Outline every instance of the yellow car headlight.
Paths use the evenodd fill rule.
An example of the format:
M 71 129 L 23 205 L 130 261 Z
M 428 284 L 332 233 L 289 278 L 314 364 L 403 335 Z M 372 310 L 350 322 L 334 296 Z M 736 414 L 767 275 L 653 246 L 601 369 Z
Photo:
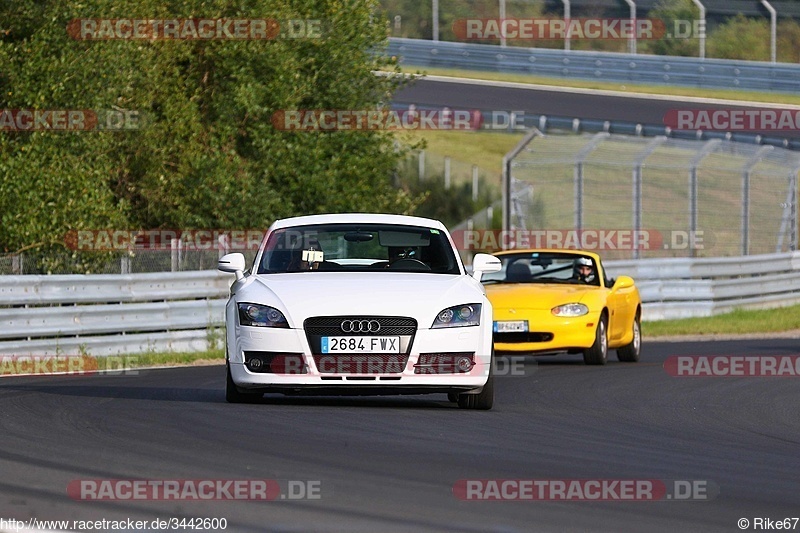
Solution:
M 589 310 L 586 305 L 579 303 L 568 303 L 552 308 L 551 311 L 554 316 L 561 317 L 579 317 L 588 314 Z

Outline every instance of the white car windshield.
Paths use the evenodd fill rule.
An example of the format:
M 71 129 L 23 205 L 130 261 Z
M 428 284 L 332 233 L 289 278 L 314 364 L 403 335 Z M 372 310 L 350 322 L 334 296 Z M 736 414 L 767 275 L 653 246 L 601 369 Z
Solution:
M 424 272 L 444 274 L 461 274 L 452 245 L 443 232 L 434 228 L 387 224 L 320 224 L 278 229 L 269 234 L 258 268 L 258 274 L 325 271 Z

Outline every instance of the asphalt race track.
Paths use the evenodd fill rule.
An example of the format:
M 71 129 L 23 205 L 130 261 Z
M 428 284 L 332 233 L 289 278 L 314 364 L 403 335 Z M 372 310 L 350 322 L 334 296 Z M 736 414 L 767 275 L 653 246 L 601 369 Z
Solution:
M 732 104 L 685 102 L 679 96 L 667 98 L 652 97 L 620 96 L 591 92 L 572 92 L 568 90 L 508 87 L 500 84 L 480 84 L 438 81 L 422 79 L 418 80 L 398 91 L 392 102 L 400 105 L 447 106 L 457 109 L 473 109 L 507 111 L 522 111 L 527 115 L 546 115 L 638 123 L 660 126 L 664 124 L 664 116 L 669 110 L 684 109 L 740 109 L 744 110 L 753 108 Z M 797 138 L 797 131 L 772 131 L 762 133 L 775 137 Z
M 141 371 L 127 376 L 43 376 L 0 379 L 0 518 L 82 520 L 188 517 L 227 518 L 229 531 L 463 531 L 467 532 L 588 531 L 736 531 L 739 518 L 781 519 L 799 516 L 798 473 L 800 467 L 800 380 L 789 377 L 670 377 L 662 364 L 671 355 L 798 355 L 795 338 L 697 343 L 646 342 L 641 363 L 619 364 L 613 356 L 606 367 L 586 367 L 579 356 L 527 359 L 515 375 L 497 378 L 495 409 L 484 412 L 459 410 L 442 395 L 403 397 L 324 398 L 268 396 L 259 404 L 230 405 L 224 401 L 224 366 Z M 517 480 L 657 480 L 672 488 L 674 480 L 701 482 L 712 499 L 641 501 L 464 501 L 453 495 L 458 480 Z M 259 501 L 81 501 L 66 494 L 70 481 L 87 479 L 201 480 L 266 479 L 277 481 L 286 497 L 290 481 L 313 481 L 319 499 Z

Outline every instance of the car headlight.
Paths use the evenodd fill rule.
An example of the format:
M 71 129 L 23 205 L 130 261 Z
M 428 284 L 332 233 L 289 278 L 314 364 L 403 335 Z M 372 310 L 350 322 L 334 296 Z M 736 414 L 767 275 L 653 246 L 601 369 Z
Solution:
M 563 317 L 579 317 L 588 314 L 589 310 L 586 305 L 579 303 L 568 303 L 552 308 L 551 311 L 554 316 Z
M 282 312 L 274 308 L 268 306 L 249 303 L 238 303 L 239 320 L 240 325 L 247 326 L 289 328 L 288 323 Z
M 465 304 L 444 309 L 438 313 L 431 327 L 432 329 L 454 327 L 476 326 L 480 324 L 481 304 Z

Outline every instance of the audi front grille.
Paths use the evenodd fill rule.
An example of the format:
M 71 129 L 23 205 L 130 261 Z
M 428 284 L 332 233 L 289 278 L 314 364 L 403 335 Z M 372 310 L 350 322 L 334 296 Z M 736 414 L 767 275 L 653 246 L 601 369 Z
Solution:
M 313 354 L 322 354 L 321 338 L 327 337 L 392 336 L 400 337 L 400 354 L 409 354 L 417 328 L 417 321 L 409 317 L 383 316 L 328 316 L 326 317 L 310 317 L 304 321 L 303 327 Z

